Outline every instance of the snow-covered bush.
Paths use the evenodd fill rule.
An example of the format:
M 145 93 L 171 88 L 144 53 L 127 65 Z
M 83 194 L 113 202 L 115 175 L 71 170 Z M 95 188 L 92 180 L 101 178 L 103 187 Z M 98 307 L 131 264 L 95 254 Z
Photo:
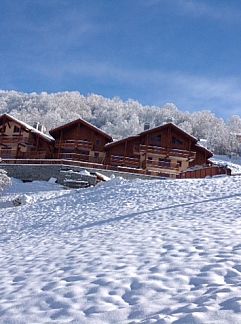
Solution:
M 2 191 L 11 184 L 11 180 L 7 175 L 6 171 L 5 171 L 1 169 L 0 170 L 0 191 Z

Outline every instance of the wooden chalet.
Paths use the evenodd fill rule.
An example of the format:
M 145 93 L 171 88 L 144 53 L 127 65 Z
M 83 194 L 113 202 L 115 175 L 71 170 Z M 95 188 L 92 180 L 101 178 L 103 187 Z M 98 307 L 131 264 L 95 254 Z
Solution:
M 51 136 L 47 135 L 31 126 L 13 117 L 8 114 L 3 114 L 0 118 L 0 158 L 9 159 L 43 159 L 52 157 L 54 139 Z
M 55 139 L 54 159 L 66 159 L 85 162 L 103 164 L 105 157 L 105 150 L 104 148 L 107 143 L 112 142 L 112 137 L 107 134 L 98 128 L 82 119 L 80 118 L 76 120 L 51 130 L 50 131 L 51 136 Z
M 210 167 L 211 163 L 209 160 L 212 156 L 211 152 L 202 146 L 198 144 L 198 140 L 181 129 L 173 123 L 168 123 L 161 126 L 151 129 L 146 130 L 135 136 L 128 137 L 121 140 L 110 143 L 105 146 L 106 152 L 106 166 L 115 167 L 120 170 L 131 171 L 160 176 L 166 176 L 176 178 L 180 177 L 185 171 L 199 168 Z

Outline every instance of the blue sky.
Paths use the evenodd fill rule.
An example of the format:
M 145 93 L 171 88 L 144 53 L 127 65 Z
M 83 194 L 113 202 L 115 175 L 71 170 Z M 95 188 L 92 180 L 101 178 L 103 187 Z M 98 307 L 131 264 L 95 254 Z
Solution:
M 236 113 L 241 115 L 241 1 L 236 0 L 63 0 L 0 0 L 0 89 L 33 92 L 79 91 L 83 94 L 96 93 L 108 97 L 118 96 L 124 100 L 131 98 L 149 105 L 162 105 L 168 102 L 174 102 L 180 110 L 191 111 L 208 109 L 225 118 Z

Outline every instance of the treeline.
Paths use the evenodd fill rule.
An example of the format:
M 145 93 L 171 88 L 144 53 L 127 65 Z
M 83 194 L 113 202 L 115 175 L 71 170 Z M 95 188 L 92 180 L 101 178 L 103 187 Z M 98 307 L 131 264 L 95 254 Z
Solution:
M 219 154 L 241 154 L 241 148 L 236 135 L 241 133 L 241 117 L 234 115 L 226 122 L 221 118 L 219 118 L 209 111 L 200 111 L 191 113 L 181 111 L 173 104 L 167 104 L 161 107 L 157 106 L 143 106 L 139 102 L 132 100 L 123 101 L 119 98 L 115 98 L 109 99 L 99 95 L 91 94 L 86 96 L 82 95 L 78 92 L 42 93 L 32 93 L 28 94 L 14 91 L 0 91 L 0 114 L 8 113 L 25 122 L 32 125 L 37 121 L 41 122 L 48 130 L 55 127 L 81 117 L 110 134 L 115 140 L 138 133 L 142 131 L 145 123 L 149 123 L 152 128 L 168 121 L 172 121 L 186 131 L 198 138 L 206 139 L 208 148 Z

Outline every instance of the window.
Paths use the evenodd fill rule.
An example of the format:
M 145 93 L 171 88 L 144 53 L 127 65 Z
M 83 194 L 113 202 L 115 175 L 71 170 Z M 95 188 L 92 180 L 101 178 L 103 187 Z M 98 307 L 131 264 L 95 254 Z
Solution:
M 158 163 L 159 166 L 164 167 L 170 167 L 171 163 L 171 160 L 169 159 L 165 159 L 159 158 Z
M 6 126 L 5 125 L 0 128 L 1 133 L 5 133 L 6 129 Z
M 14 128 L 13 132 L 16 133 L 20 133 L 20 128 L 16 126 L 14 126 Z
M 98 158 L 99 156 L 99 152 L 95 152 L 94 155 L 95 158 Z
M 96 144 L 97 146 L 100 145 L 100 140 L 98 139 L 96 139 Z
M 148 156 L 148 161 L 152 161 L 152 157 Z
M 181 145 L 184 143 L 182 141 L 175 137 L 172 137 L 172 144 L 177 145 Z
M 155 135 L 157 136 L 152 136 L 150 139 L 150 144 L 156 146 L 161 146 L 161 135 Z

